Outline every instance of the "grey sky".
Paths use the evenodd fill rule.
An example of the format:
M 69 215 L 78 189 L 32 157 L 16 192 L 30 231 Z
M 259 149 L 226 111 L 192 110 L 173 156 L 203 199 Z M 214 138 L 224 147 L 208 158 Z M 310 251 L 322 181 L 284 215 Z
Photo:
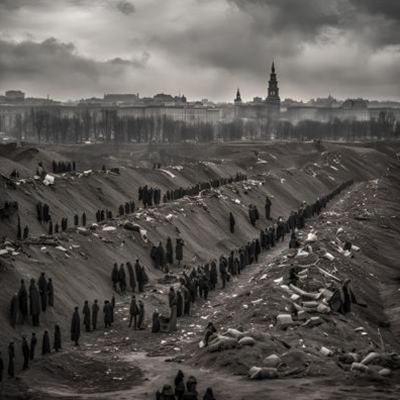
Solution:
M 100 96 L 108 92 L 139 92 L 142 97 L 164 91 L 172 94 L 185 93 L 189 99 L 209 98 L 218 101 L 232 101 L 238 85 L 245 101 L 257 96 L 265 97 L 270 64 L 275 58 L 282 98 L 309 98 L 331 94 L 339 98 L 360 97 L 400 100 L 400 1 L 393 0 L 0 0 L 0 92 L 10 89 L 21 89 L 29 95 L 43 97 L 49 94 L 52 98 L 63 99 Z

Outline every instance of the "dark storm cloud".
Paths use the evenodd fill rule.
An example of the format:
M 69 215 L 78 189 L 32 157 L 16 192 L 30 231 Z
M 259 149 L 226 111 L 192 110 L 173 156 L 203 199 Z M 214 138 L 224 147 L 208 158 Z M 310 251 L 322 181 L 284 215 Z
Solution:
M 0 39 L 0 83 L 3 87 L 9 82 L 21 81 L 28 82 L 34 82 L 38 85 L 52 85 L 56 91 L 67 86 L 71 89 L 75 88 L 78 92 L 82 88 L 89 89 L 96 88 L 107 80 L 115 83 L 127 69 L 141 69 L 145 68 L 150 56 L 148 53 L 144 53 L 138 58 L 127 59 L 117 58 L 101 61 L 95 60 L 78 54 L 74 44 L 60 42 L 52 37 L 42 42 L 25 41 L 19 42 L 11 42 Z
M 400 20 L 400 1 L 396 0 L 349 0 L 350 3 L 359 10 L 371 14 L 378 14 L 390 19 L 396 20 Z
M 133 4 L 129 2 L 125 1 L 121 1 L 117 3 L 117 9 L 122 13 L 128 16 L 134 13 L 135 13 L 135 8 Z

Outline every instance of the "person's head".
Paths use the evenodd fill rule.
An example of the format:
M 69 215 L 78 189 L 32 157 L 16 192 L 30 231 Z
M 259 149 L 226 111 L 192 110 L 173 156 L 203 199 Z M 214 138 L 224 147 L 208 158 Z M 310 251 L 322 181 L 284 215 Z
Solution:
M 206 395 L 213 396 L 213 391 L 211 387 L 208 387 L 206 390 Z
M 88 304 L 88 300 L 85 300 L 84 303 L 86 306 Z
M 79 307 L 76 306 L 74 309 L 76 310 L 74 311 L 78 311 Z
M 96 303 L 97 305 L 98 301 L 97 298 L 96 300 L 95 298 L 94 303 Z

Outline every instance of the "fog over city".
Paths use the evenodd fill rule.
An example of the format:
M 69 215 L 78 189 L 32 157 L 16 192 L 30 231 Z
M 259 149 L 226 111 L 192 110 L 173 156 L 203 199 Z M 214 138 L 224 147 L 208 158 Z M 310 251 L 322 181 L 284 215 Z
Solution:
M 0 91 L 19 89 L 33 96 L 67 100 L 119 92 L 138 93 L 142 96 L 151 96 L 162 91 L 174 95 L 183 93 L 190 99 L 208 98 L 214 101 L 232 101 L 237 87 L 241 88 L 242 97 L 246 102 L 256 96 L 265 96 L 266 84 L 272 60 L 278 67 L 282 98 L 306 99 L 330 94 L 341 99 L 352 97 L 399 100 L 400 86 L 400 2 L 390 0 L 131 0 L 0 0 Z

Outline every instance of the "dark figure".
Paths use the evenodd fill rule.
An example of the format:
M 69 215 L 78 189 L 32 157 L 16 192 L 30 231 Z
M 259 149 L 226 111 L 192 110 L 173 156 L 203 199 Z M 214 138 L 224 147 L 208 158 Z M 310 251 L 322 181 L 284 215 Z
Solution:
M 117 285 L 119 281 L 119 274 L 118 267 L 117 263 L 114 263 L 114 264 L 111 277 L 112 279 L 113 284 L 113 288 L 116 292 L 117 288 Z
M 23 235 L 23 239 L 26 240 L 29 236 L 29 229 L 27 225 L 24 228 Z
M 144 271 L 141 266 L 138 259 L 137 258 L 134 268 L 135 268 L 135 272 L 138 283 L 138 289 L 139 293 L 142 293 L 144 290 L 144 286 L 145 280 Z
M 136 330 L 138 326 L 137 321 L 137 316 L 139 315 L 140 311 L 138 306 L 136 302 L 136 298 L 133 294 L 130 306 L 130 321 L 128 327 L 131 327 L 132 323 L 132 318 L 134 321 L 134 330 Z
M 120 267 L 118 275 L 119 281 L 119 285 L 122 293 L 124 293 L 126 289 L 126 272 L 125 274 L 124 264 L 121 264 Z
M 0 382 L 2 382 L 3 378 L 4 367 L 4 363 L 1 352 L 0 350 Z
M 11 341 L 8 347 L 8 358 L 9 362 L 8 363 L 8 375 L 10 378 L 14 378 L 14 362 L 15 352 L 14 343 L 15 342 Z
M 96 299 L 95 298 L 94 303 L 92 306 L 92 324 L 93 330 L 96 330 L 97 326 L 98 316 L 99 309 L 98 300 Z
M 351 310 L 351 303 L 357 304 L 357 301 L 355 296 L 351 289 L 350 282 L 348 278 L 344 283 L 342 288 L 343 292 L 344 299 L 343 306 L 343 313 L 345 314 L 350 312 Z
M 296 237 L 297 236 L 293 233 L 292 232 L 291 238 L 289 244 L 289 249 L 296 249 L 300 247 L 300 244 Z
M 43 271 L 38 281 L 39 292 L 41 299 L 41 303 L 42 311 L 45 312 L 47 307 L 48 299 L 48 294 L 47 281 L 45 277 L 45 273 Z
M 173 264 L 173 248 L 172 241 L 170 237 L 167 238 L 166 251 L 166 260 L 167 264 Z
M 84 318 L 83 323 L 85 326 L 86 332 L 90 332 L 91 318 L 91 314 L 88 302 L 88 300 L 85 300 L 84 304 L 83 311 Z
M 56 223 L 54 229 L 54 231 L 56 234 L 59 233 L 59 227 L 58 223 Z
M 103 311 L 104 315 L 104 320 L 105 328 L 110 327 L 111 327 L 111 323 L 113 322 L 113 308 L 108 300 L 107 299 L 104 303 Z
M 23 370 L 27 370 L 29 367 L 29 362 L 30 352 L 29 345 L 25 336 L 23 336 L 22 345 L 22 352 L 24 361 L 23 364 Z
M 167 385 L 164 385 L 161 392 L 159 391 L 156 392 L 156 399 L 159 400 L 176 400 L 172 387 L 170 385 L 166 384 Z
M 51 235 L 53 234 L 53 224 L 51 220 L 49 222 L 48 230 L 48 234 Z
M 34 279 L 31 279 L 30 287 L 29 288 L 30 310 L 30 314 L 32 317 L 32 322 L 33 326 L 39 326 L 39 317 L 41 308 L 40 305 L 40 297 L 39 292 L 36 287 Z
M 79 308 L 75 307 L 71 323 L 71 341 L 74 341 L 75 346 L 79 346 L 80 328 L 80 323 Z
M 50 344 L 50 340 L 49 335 L 47 329 L 44 333 L 42 341 L 42 355 L 50 354 L 51 350 Z
M 12 328 L 13 326 L 14 328 L 18 321 L 19 311 L 19 300 L 18 295 L 19 294 L 15 293 L 12 298 L 11 302 L 10 311 L 10 321 Z
M 52 278 L 49 278 L 48 281 L 47 285 L 48 297 L 48 305 L 50 306 L 54 306 L 54 289 L 52 281 Z
M 30 360 L 34 360 L 35 353 L 35 349 L 37 342 L 36 334 L 33 331 L 30 341 Z
M 113 294 L 112 297 L 111 301 L 111 305 L 112 309 L 115 309 L 116 300 L 115 299 L 115 294 Z
M 211 336 L 214 335 L 217 331 L 217 330 L 212 322 L 209 322 L 206 328 L 204 340 L 205 345 L 208 346 L 208 343 Z
M 144 329 L 143 324 L 145 314 L 145 310 L 143 302 L 140 299 L 139 301 L 139 315 L 137 325 L 137 327 L 139 330 L 143 330 Z
M 82 215 L 81 219 L 82 223 L 82 226 L 86 226 L 87 219 L 85 211 Z
M 235 219 L 232 213 L 230 211 L 229 218 L 230 228 L 230 232 L 233 234 L 235 230 Z
M 174 381 L 175 385 L 175 395 L 177 396 L 177 400 L 183 400 L 183 398 L 185 390 L 184 379 L 184 375 L 182 371 L 180 370 L 179 370 L 176 376 Z
M 203 395 L 203 400 L 216 400 L 213 394 L 213 392 L 212 388 L 208 387 L 210 388 L 207 388 L 204 397 Z
M 197 395 L 197 381 L 195 377 L 194 376 L 190 376 L 187 381 L 186 384 L 187 391 L 188 393 Z
M 156 309 L 153 314 L 152 319 L 152 333 L 158 333 L 160 330 L 160 318 L 158 310 Z
M 74 225 L 77 226 L 79 225 L 79 218 L 78 214 L 75 214 L 74 217 Z
M 53 346 L 55 351 L 58 352 L 62 347 L 61 342 L 62 344 L 61 338 L 61 334 L 60 327 L 57 323 L 57 325 L 55 325 L 54 340 L 54 346 Z
M 128 272 L 129 279 L 129 283 L 131 288 L 133 292 L 135 292 L 136 284 L 133 268 L 132 264 L 128 261 L 126 264 Z
M 269 220 L 271 219 L 270 212 L 271 214 L 271 205 L 272 205 L 271 201 L 268 196 L 266 196 L 265 209 L 265 218 Z
M 184 243 L 183 239 L 179 238 L 176 241 L 176 250 L 175 248 L 176 259 L 178 262 L 178 266 L 180 266 L 180 264 L 183 259 L 183 251 Z
M 22 239 L 22 230 L 20 222 L 20 217 L 18 216 L 17 234 L 17 239 L 20 240 Z

